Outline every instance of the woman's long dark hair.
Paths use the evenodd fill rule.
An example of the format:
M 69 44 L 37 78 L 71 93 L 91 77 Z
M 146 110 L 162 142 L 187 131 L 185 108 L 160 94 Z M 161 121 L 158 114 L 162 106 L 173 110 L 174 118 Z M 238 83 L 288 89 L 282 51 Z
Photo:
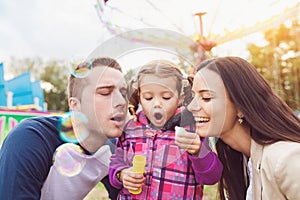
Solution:
M 223 81 L 230 99 L 243 114 L 244 118 L 244 125 L 248 126 L 251 130 L 251 138 L 260 145 L 271 144 L 280 141 L 287 141 L 300 142 L 300 119 L 294 114 L 292 109 L 276 94 L 272 90 L 268 83 L 257 71 L 254 66 L 242 58 L 236 57 L 220 57 L 204 61 L 199 65 L 198 70 L 205 68 L 214 71 L 219 74 Z M 243 168 L 244 162 L 241 160 L 243 156 L 241 152 L 238 152 L 232 149 L 226 144 L 220 140 L 217 141 L 217 153 L 224 166 L 222 179 L 219 186 L 221 200 L 224 200 L 227 195 L 229 200 L 236 200 L 245 199 L 246 194 L 247 182 Z M 224 194 L 224 188 L 227 194 Z
M 216 148 L 218 156 L 221 161 L 223 165 L 222 179 L 220 180 L 219 185 L 220 199 L 223 200 L 229 199 L 230 200 L 241 200 L 246 199 L 246 193 L 249 183 L 249 178 L 245 167 L 244 166 L 245 163 L 243 154 L 233 149 L 228 145 L 224 143 L 220 138 L 216 144 Z

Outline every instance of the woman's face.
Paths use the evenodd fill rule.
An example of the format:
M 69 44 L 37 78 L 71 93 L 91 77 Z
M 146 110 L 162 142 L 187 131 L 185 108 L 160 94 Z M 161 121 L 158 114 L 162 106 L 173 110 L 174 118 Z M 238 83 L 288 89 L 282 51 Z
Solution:
M 232 129 L 237 119 L 237 111 L 234 104 L 230 100 L 222 80 L 220 76 L 216 72 L 203 68 L 195 75 L 192 88 L 193 98 L 192 102 L 188 105 L 188 109 L 192 112 L 196 122 L 196 132 L 199 136 L 206 137 L 212 136 L 213 137 L 219 137 Z

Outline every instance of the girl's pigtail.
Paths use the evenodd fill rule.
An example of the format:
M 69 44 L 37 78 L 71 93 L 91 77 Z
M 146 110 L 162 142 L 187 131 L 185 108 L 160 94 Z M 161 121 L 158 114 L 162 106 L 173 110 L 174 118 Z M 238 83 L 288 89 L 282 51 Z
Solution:
M 187 81 L 185 81 L 185 84 L 183 86 L 183 101 L 182 105 L 186 107 L 190 104 L 193 98 L 192 95 L 192 86 L 193 78 L 194 77 L 190 76 L 188 78 L 187 76 Z
M 165 124 L 164 128 L 167 130 L 175 130 L 175 126 L 179 126 L 182 127 L 186 126 L 191 125 L 191 126 L 195 124 L 195 121 L 193 116 L 191 112 L 186 108 L 185 107 L 182 111 L 174 116 Z M 187 77 L 189 78 L 183 78 L 182 83 L 183 100 L 182 101 L 180 104 L 180 106 L 182 106 L 187 107 L 190 103 L 192 100 L 192 95 L 191 91 L 192 87 L 192 81 L 190 78 L 192 77 Z
M 139 97 L 138 90 L 137 81 L 136 79 L 132 79 L 128 85 L 128 97 L 129 101 L 128 108 L 129 112 L 132 116 L 136 116 L 136 112 L 138 108 L 139 102 Z

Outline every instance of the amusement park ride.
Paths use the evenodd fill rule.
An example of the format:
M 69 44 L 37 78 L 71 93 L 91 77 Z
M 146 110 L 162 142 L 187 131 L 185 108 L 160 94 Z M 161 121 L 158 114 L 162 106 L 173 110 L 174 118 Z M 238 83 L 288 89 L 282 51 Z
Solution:
M 288 20 L 294 19 L 298 16 L 300 3 L 298 3 L 293 6 L 287 8 L 281 13 L 271 17 L 265 21 L 259 22 L 251 26 L 245 27 L 231 31 L 227 31 L 227 32 L 221 35 L 214 35 L 214 33 L 210 33 L 205 36 L 203 29 L 203 21 L 202 17 L 208 13 L 204 12 L 199 12 L 194 14 L 194 18 L 198 18 L 199 22 L 199 32 L 187 37 L 191 38 L 194 42 L 191 44 L 187 44 L 181 48 L 188 48 L 193 52 L 196 57 L 194 65 L 202 61 L 206 56 L 206 54 L 212 54 L 212 49 L 217 46 L 224 44 L 231 41 L 243 38 L 254 33 L 261 32 L 278 26 Z M 133 28 L 127 27 L 114 22 L 114 20 L 109 18 L 105 14 L 107 8 L 115 12 L 119 12 L 120 16 L 125 15 L 126 11 L 123 11 L 120 7 L 117 8 L 110 5 L 110 1 L 104 0 L 97 0 L 97 4 L 95 6 L 99 18 L 101 22 L 104 26 L 111 34 L 116 36 L 125 32 L 133 30 Z M 127 34 L 126 36 L 128 40 L 136 41 L 139 37 L 143 39 L 142 42 L 148 42 L 146 43 L 165 41 L 170 38 L 158 38 L 146 36 L 142 34 L 138 35 L 134 34 L 134 35 Z M 141 17 L 139 16 L 130 15 L 130 17 L 139 22 L 150 28 L 153 24 L 149 23 Z M 157 12 L 163 12 L 151 1 L 145 0 L 145 2 L 151 5 Z M 162 15 L 160 16 L 166 16 L 162 13 L 159 13 Z M 177 30 L 181 30 L 180 29 L 177 25 Z M 173 45 L 170 43 L 166 45 Z
M 186 74 L 191 75 L 195 73 L 196 67 L 202 60 L 212 56 L 233 55 L 245 56 L 246 50 L 246 43 L 253 44 L 259 48 L 263 45 L 261 55 L 266 57 L 262 66 L 257 66 L 259 70 L 266 70 L 265 74 L 273 89 L 286 100 L 293 109 L 300 110 L 300 79 L 299 68 L 291 63 L 291 70 L 284 67 L 287 57 L 298 60 L 299 56 L 299 46 L 294 50 L 290 51 L 291 55 L 284 54 L 280 58 L 276 51 L 286 52 L 281 46 L 287 46 L 284 41 L 276 48 L 276 34 L 266 34 L 266 32 L 272 30 L 276 31 L 282 25 L 288 29 L 294 25 L 299 24 L 300 20 L 299 11 L 300 5 L 300 1 L 294 1 L 274 0 L 266 2 L 258 1 L 247 1 L 248 5 L 236 7 L 236 5 L 239 1 L 230 0 L 226 1 L 220 0 L 211 1 L 201 0 L 182 1 L 168 0 L 163 1 L 153 0 L 132 0 L 130 5 L 120 0 L 108 0 L 110 1 L 97 0 L 96 9 L 103 28 L 107 32 L 113 37 L 121 36 L 129 42 L 119 44 L 114 42 L 112 49 L 138 42 L 143 43 L 147 46 L 149 44 L 157 45 L 161 49 L 173 50 L 172 57 L 181 67 Z M 168 30 L 175 30 L 174 34 L 170 33 L 158 35 L 157 34 L 151 35 L 152 28 L 159 28 L 163 31 Z M 290 32 L 294 33 L 294 42 L 298 45 L 300 40 L 297 27 Z M 135 57 L 128 62 L 134 66 L 135 59 L 140 59 Z M 141 48 L 136 50 L 143 53 Z M 189 30 L 191 24 L 195 26 Z M 285 73 L 288 69 L 291 73 Z M 263 40 L 263 36 L 268 37 Z M 188 20 L 185 16 L 189 16 Z M 271 50 L 266 53 L 269 48 Z M 255 43 L 258 41 L 262 43 Z

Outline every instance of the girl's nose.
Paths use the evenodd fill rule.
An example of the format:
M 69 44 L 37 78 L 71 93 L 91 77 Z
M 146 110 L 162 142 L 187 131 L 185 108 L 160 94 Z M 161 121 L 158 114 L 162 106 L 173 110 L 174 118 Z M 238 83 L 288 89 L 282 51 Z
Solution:
M 155 108 L 160 107 L 161 107 L 161 102 L 159 98 L 155 98 L 154 101 L 154 106 Z

